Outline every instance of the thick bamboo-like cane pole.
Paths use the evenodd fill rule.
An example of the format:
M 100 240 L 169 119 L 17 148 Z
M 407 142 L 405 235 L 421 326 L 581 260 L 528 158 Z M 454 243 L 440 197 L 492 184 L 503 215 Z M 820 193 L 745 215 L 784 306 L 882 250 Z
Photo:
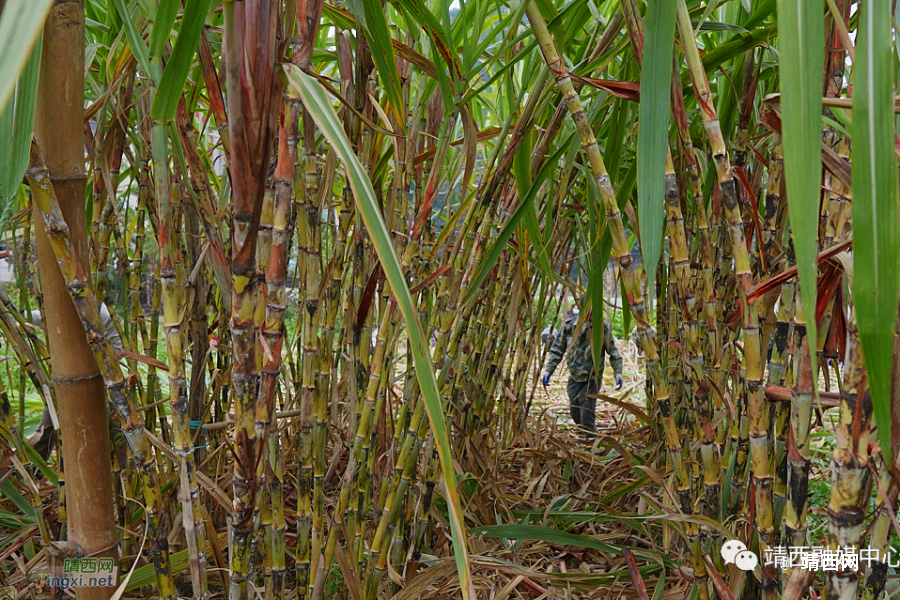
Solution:
M 52 366 L 53 383 L 57 396 L 62 439 L 62 453 L 66 471 L 66 495 L 69 539 L 80 544 L 86 552 L 101 557 L 115 557 L 117 541 L 113 500 L 107 404 L 101 373 L 85 338 L 85 331 L 66 288 L 73 282 L 61 273 L 54 247 L 56 228 L 65 232 L 70 263 L 88 264 L 84 208 L 85 172 L 83 115 L 85 15 L 83 1 L 54 2 L 45 22 L 34 130 L 38 141 L 46 147 L 48 164 L 44 166 L 44 159 L 32 160 L 31 168 L 40 169 L 41 189 L 45 199 L 59 196 L 54 219 L 47 223 L 38 200 L 32 202 L 39 268 Z M 112 595 L 113 588 L 83 588 L 79 595 L 88 600 L 104 600 Z M 170 581 L 167 572 L 160 577 L 160 596 L 166 597 L 165 581 Z M 66 222 L 73 223 L 74 229 L 69 233 Z M 81 460 L 86 454 L 92 460 Z M 89 279 L 81 281 L 89 287 Z

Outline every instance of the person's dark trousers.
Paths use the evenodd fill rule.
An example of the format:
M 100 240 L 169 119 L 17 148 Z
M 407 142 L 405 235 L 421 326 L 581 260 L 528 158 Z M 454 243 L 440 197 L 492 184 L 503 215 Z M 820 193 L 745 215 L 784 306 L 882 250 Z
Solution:
M 570 378 L 568 381 L 567 390 L 570 403 L 570 414 L 576 426 L 589 437 L 596 437 L 596 398 L 588 395 L 595 395 L 599 392 L 600 386 L 599 382 L 593 378 L 583 382 L 576 381 Z

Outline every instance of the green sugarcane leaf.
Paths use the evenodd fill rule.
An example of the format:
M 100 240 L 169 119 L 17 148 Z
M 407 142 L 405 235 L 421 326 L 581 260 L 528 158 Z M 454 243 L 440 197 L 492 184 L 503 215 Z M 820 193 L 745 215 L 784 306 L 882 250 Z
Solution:
M 356 25 L 356 21 L 341 10 L 327 3 L 323 3 L 323 18 L 326 17 L 341 29 L 353 29 Z M 358 18 L 353 8 L 356 3 L 361 0 L 351 0 L 347 3 L 351 10 L 352 16 Z
M 533 202 L 527 205 L 524 217 L 526 229 L 530 240 L 534 248 L 538 259 L 538 263 L 545 276 L 551 276 L 552 270 L 549 260 L 547 250 L 543 242 L 543 237 L 541 232 L 536 208 Z
M 345 166 L 347 179 L 353 191 L 359 213 L 365 224 L 406 324 L 418 382 L 437 448 L 444 480 L 454 554 L 463 598 L 473 600 L 475 596 L 461 504 L 456 488 L 456 475 L 450 448 L 449 432 L 445 423 L 441 401 L 433 366 L 415 304 L 409 290 L 399 261 L 396 255 L 371 182 L 345 134 L 344 129 L 322 87 L 315 79 L 305 74 L 296 66 L 287 64 L 283 71 L 290 87 L 300 98 L 331 146 Z
M 709 17 L 711 13 L 715 10 L 722 1 L 723 0 L 710 0 L 701 17 L 698 22 L 694 26 L 696 32 L 698 29 L 698 25 L 704 24 Z
M 13 209 L 13 202 L 18 192 L 29 159 L 40 67 L 41 46 L 40 39 L 34 46 L 22 72 L 19 77 L 15 95 L 0 115 L 0 156 L 8 157 L 0 161 L 0 224 L 4 223 Z
M 666 580 L 665 577 L 665 570 L 664 568 L 660 574 L 660 576 L 653 594 L 652 600 L 661 600 L 664 592 Z
M 526 196 L 531 185 L 531 155 L 534 144 L 534 133 L 530 131 L 525 140 L 515 154 L 513 165 L 516 183 L 520 198 Z M 545 276 L 550 276 L 552 269 L 540 229 L 536 207 L 533 202 L 528 202 L 526 208 L 525 223 L 529 238 L 535 249 L 540 267 Z
M 892 21 L 889 0 L 871 0 L 861 4 L 854 70 L 853 119 L 853 154 L 852 187 L 854 194 L 852 206 L 854 253 L 853 293 L 860 339 L 869 380 L 874 414 L 885 461 L 891 464 L 891 389 L 893 346 L 900 280 L 897 259 L 900 248 L 900 212 L 898 208 L 896 162 L 894 154 Z M 785 149 L 788 141 L 785 134 Z
M 468 288 L 463 295 L 461 306 L 465 305 L 472 300 L 498 259 L 527 209 L 526 205 L 533 202 L 544 182 L 557 168 L 559 159 L 570 150 L 577 149 L 577 141 L 573 132 L 560 146 L 554 154 L 548 157 L 544 164 L 534 179 L 526 195 L 520 199 L 519 204 L 497 236 L 493 238 L 493 243 L 476 268 Z
M 158 60 L 162 57 L 168 37 L 172 30 L 181 4 L 180 0 L 160 0 L 156 12 L 155 21 L 150 33 L 149 56 L 152 60 Z M 187 1 L 186 12 L 196 2 Z
M 366 25 L 364 29 L 371 51 L 372 56 L 382 80 L 389 102 L 389 109 L 394 115 L 399 125 L 404 123 L 402 112 L 404 106 L 401 89 L 401 84 L 397 67 L 395 54 L 385 13 L 380 4 L 375 2 L 364 2 L 365 18 Z
M 453 83 L 451 79 L 458 68 L 457 64 L 450 64 L 446 61 L 448 56 L 452 62 L 452 44 L 450 38 L 446 34 L 446 29 L 444 25 L 431 11 L 422 0 L 398 0 L 398 7 L 406 10 L 414 22 L 425 31 L 432 41 L 431 48 L 431 58 L 436 67 L 437 82 L 439 86 L 444 104 L 445 112 L 450 110 L 454 103 Z
M 627 298 L 627 293 L 623 279 L 619 278 L 620 294 L 621 299 L 623 319 L 623 338 L 626 338 L 630 335 L 632 327 L 632 317 L 630 305 L 626 300 Z
M 781 78 L 783 84 L 781 91 L 785 180 L 790 220 L 806 323 L 813 368 L 815 373 L 816 331 L 815 312 L 818 235 L 818 219 L 809 217 L 818 213 L 821 193 L 821 66 L 824 60 L 824 28 L 822 16 L 823 3 L 809 0 L 780 0 L 778 4 Z
M 900 24 L 900 3 L 894 3 L 894 12 L 893 16 L 895 24 Z M 900 40 L 895 39 L 895 51 L 900 59 Z M 832 3 L 834 0 L 831 0 Z
M 369 25 L 368 24 L 366 19 L 365 8 L 363 0 L 347 0 L 347 7 L 356 19 L 358 24 L 365 28 Z
M 536 0 L 536 4 L 537 4 L 540 10 L 542 15 L 547 22 L 551 21 L 558 16 L 558 12 L 556 6 L 549 0 Z
M 4 497 L 10 499 L 22 515 L 33 518 L 35 517 L 35 509 L 19 492 L 14 485 L 12 480 L 8 479 L 0 483 L 0 491 Z
M 124 0 L 114 0 L 114 4 L 125 27 L 125 36 L 132 53 L 141 69 L 148 77 L 151 72 L 148 47 L 142 36 L 135 26 L 136 21 L 129 12 Z
M 620 183 L 620 169 L 623 163 L 624 153 L 624 141 L 626 133 L 630 133 L 634 123 L 631 118 L 631 102 L 621 98 L 616 98 L 611 107 L 611 114 L 617 115 L 617 118 L 607 120 L 607 133 L 600 136 L 606 140 L 603 157 L 609 174 L 614 186 L 618 187 Z
M 14 91 L 19 74 L 25 66 L 40 35 L 45 18 L 52 4 L 52 0 L 7 0 L 0 17 L 0 88 L 0 111 L 4 110 Z
M 49 467 L 44 459 L 32 447 L 25 443 L 24 450 L 26 455 L 32 463 L 36 466 L 52 485 L 58 485 L 58 475 Z
M 745 34 L 736 34 L 727 41 L 711 48 L 702 58 L 704 68 L 708 74 L 713 72 L 719 66 L 755 47 L 765 42 L 776 34 L 776 25 L 766 23 L 776 7 L 776 0 L 761 0 L 753 12 L 741 26 L 751 33 Z M 690 74 L 686 71 L 682 76 L 682 82 L 685 87 L 690 86 Z
M 194 57 L 199 39 L 202 34 L 208 11 L 212 0 L 193 0 L 186 5 L 181 27 L 170 58 L 166 65 L 157 89 L 151 110 L 151 117 L 166 124 L 175 118 L 178 103 Z
M 658 264 L 662 248 L 664 209 L 664 175 L 668 138 L 668 124 L 672 62 L 676 16 L 676 3 L 669 0 L 649 0 L 647 11 L 644 56 L 641 72 L 641 86 L 637 148 L 637 168 L 638 206 L 641 253 L 648 279 L 648 289 L 653 289 Z
M 608 262 L 612 245 L 611 236 L 605 222 L 605 215 L 598 208 L 602 206 L 598 188 L 594 185 L 588 185 L 589 202 L 587 202 L 590 224 L 590 245 L 589 254 L 590 260 L 588 280 L 588 295 L 592 309 L 592 353 L 594 365 L 599 365 L 603 362 L 604 342 L 604 327 L 605 315 L 603 305 L 604 282 L 603 275 Z M 598 381 L 602 380 L 603 373 L 598 371 L 595 375 Z
M 463 104 L 481 96 L 484 92 L 492 87 L 494 83 L 504 75 L 508 71 L 512 71 L 518 62 L 524 60 L 533 50 L 537 45 L 537 41 L 532 41 L 524 46 L 521 51 L 517 52 L 514 57 L 500 68 L 493 71 L 490 77 L 480 86 L 467 93 L 458 103 Z

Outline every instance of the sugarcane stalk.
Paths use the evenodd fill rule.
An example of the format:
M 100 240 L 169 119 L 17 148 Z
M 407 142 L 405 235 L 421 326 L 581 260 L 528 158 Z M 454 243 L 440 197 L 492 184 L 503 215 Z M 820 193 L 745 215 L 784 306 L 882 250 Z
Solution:
M 678 0 L 677 25 L 704 125 L 708 135 L 713 159 L 717 173 L 719 186 L 726 217 L 726 223 L 731 242 L 731 247 L 735 264 L 734 272 L 738 282 L 739 290 L 745 294 L 753 282 L 749 256 L 743 232 L 743 222 L 737 195 L 737 190 L 724 139 L 719 123 L 706 75 L 693 32 L 691 20 L 684 0 Z M 747 316 L 755 313 L 747 311 Z
M 899 488 L 892 480 L 890 471 L 885 466 L 883 461 L 880 457 L 876 459 L 879 469 L 878 504 L 876 508 L 869 538 L 868 548 L 878 553 L 874 561 L 866 567 L 864 584 L 860 596 L 861 600 L 879 600 L 884 597 L 888 571 L 888 562 L 881 560 L 891 549 L 890 541 L 892 528 L 892 519 L 891 514 L 897 514 L 897 500 Z
M 884 597 L 889 566 L 886 559 L 891 551 L 891 534 L 898 509 L 897 500 L 900 489 L 894 480 L 893 469 L 888 469 L 881 453 L 873 455 L 872 462 L 878 473 L 877 489 L 877 501 L 869 534 L 869 543 L 870 555 L 876 553 L 874 562 L 866 565 L 864 585 L 860 595 L 863 600 L 878 600 Z M 892 403 L 900 392 L 900 354 L 900 314 L 895 325 L 893 375 L 891 390 Z
M 381 551 L 381 539 L 374 539 L 367 552 L 363 545 L 363 540 L 368 524 L 377 521 L 370 507 L 383 505 L 388 487 L 385 481 L 381 482 L 381 494 L 375 495 L 375 446 L 379 431 L 384 425 L 384 407 L 388 393 L 386 389 L 389 381 L 389 357 L 391 353 L 392 340 L 398 339 L 389 335 L 392 328 L 389 324 L 385 335 L 387 348 L 381 371 L 380 381 L 373 413 L 377 418 L 372 424 L 370 433 L 363 443 L 361 465 L 360 474 L 358 480 L 360 504 L 357 510 L 362 517 L 357 520 L 356 538 L 354 542 L 361 573 L 365 567 L 365 580 L 372 581 L 371 574 Z M 392 318 L 397 313 L 392 313 Z
M 312 493 L 314 473 L 313 456 L 315 419 L 313 413 L 322 414 L 325 390 L 316 386 L 321 383 L 319 354 L 322 350 L 319 331 L 325 314 L 322 309 L 319 292 L 322 276 L 321 267 L 321 216 L 322 212 L 317 155 L 315 149 L 315 125 L 304 106 L 303 113 L 303 135 L 305 178 L 302 204 L 298 205 L 298 218 L 304 222 L 306 264 L 305 269 L 306 294 L 303 315 L 303 334 L 304 340 L 301 397 L 301 477 L 308 490 Z M 311 559 L 308 586 L 311 594 L 315 582 L 321 549 L 321 535 L 313 539 L 312 534 L 313 511 L 316 500 L 311 497 L 308 508 L 310 517 L 306 522 L 306 532 L 310 543 L 309 550 Z
M 44 398 L 45 402 L 55 401 L 55 394 L 52 387 L 52 383 L 44 366 L 48 362 L 49 352 L 45 344 L 27 326 L 24 318 L 13 304 L 6 291 L 0 289 L 0 329 L 3 333 L 4 338 L 12 341 L 12 348 L 16 355 L 18 363 L 26 373 L 30 380 L 40 392 Z
M 794 311 L 795 280 L 789 280 L 782 285 L 776 319 L 775 332 L 771 358 L 768 365 L 768 383 L 779 385 L 785 380 L 786 359 L 791 330 L 791 321 Z M 775 477 L 773 487 L 773 515 L 774 523 L 781 524 L 784 507 L 787 479 L 786 446 L 790 421 L 790 404 L 780 402 L 775 408 L 774 439 Z
M 212 268 L 220 293 L 222 309 L 230 315 L 231 308 L 232 286 L 230 269 L 225 256 L 225 248 L 219 228 L 219 221 L 215 207 L 219 202 L 213 198 L 208 175 L 200 157 L 196 132 L 188 113 L 185 101 L 181 98 L 177 107 L 175 119 L 180 149 L 186 161 L 194 194 L 191 198 L 195 208 L 201 216 L 201 222 L 208 242 Z
M 839 548 L 860 547 L 864 523 L 871 494 L 869 441 L 871 433 L 870 422 L 872 415 L 871 396 L 868 389 L 864 363 L 857 330 L 854 310 L 850 317 L 847 328 L 847 349 L 839 416 L 835 431 L 835 445 L 831 465 L 832 479 L 831 494 L 828 510 L 830 528 L 829 543 L 832 550 Z M 825 571 L 826 597 L 830 600 L 853 600 L 858 597 L 859 573 L 851 568 L 838 571 Z
M 787 540 L 792 546 L 806 545 L 807 529 L 808 486 L 810 459 L 809 436 L 813 394 L 812 370 L 808 354 L 808 346 L 809 342 L 802 316 L 799 292 L 797 292 L 795 315 L 795 336 L 799 340 L 795 346 L 799 354 L 795 353 L 796 374 L 792 390 L 791 413 L 791 434 L 788 440 L 788 467 L 787 490 L 784 518 Z
M 382 515 L 372 543 L 372 575 L 367 589 L 370 599 L 375 595 L 386 567 L 389 553 L 381 550 L 390 546 L 394 538 L 399 520 L 402 516 L 401 511 L 406 500 L 410 482 L 416 466 L 418 453 L 427 432 L 427 420 L 423 419 L 424 409 L 424 402 L 418 401 L 403 437 L 403 441 L 394 468 L 394 473 L 389 490 L 382 505 Z
M 161 600 L 175 600 L 175 590 L 170 568 L 167 533 L 160 511 L 164 506 L 159 486 L 155 459 L 143 431 L 143 427 L 115 354 L 114 349 L 102 323 L 99 306 L 70 240 L 68 227 L 63 217 L 46 167 L 37 143 L 32 141 L 29 167 L 26 172 L 26 178 L 31 188 L 33 202 L 40 212 L 51 247 L 59 265 L 67 290 L 85 330 L 88 342 L 104 380 L 109 397 L 122 422 L 123 433 L 130 450 L 136 471 L 141 475 L 150 544 L 149 553 L 153 562 Z
M 261 223 L 266 223 L 269 230 L 268 255 L 266 259 L 266 317 L 261 334 L 268 349 L 262 372 L 256 420 L 258 427 L 263 426 L 256 435 L 267 436 L 266 456 L 261 464 L 265 477 L 269 516 L 265 535 L 269 538 L 265 580 L 267 597 L 284 598 L 285 544 L 285 528 L 283 498 L 283 462 L 278 428 L 272 424 L 275 406 L 275 397 L 280 372 L 284 333 L 284 316 L 287 306 L 286 282 L 287 278 L 288 243 L 291 236 L 293 220 L 292 208 L 292 166 L 288 151 L 286 130 L 282 127 L 279 133 L 279 147 L 271 209 L 264 208 Z M 260 249 L 265 245 L 261 236 Z
M 164 442 L 170 443 L 169 429 L 164 411 L 157 411 L 156 407 L 161 393 L 161 387 L 156 369 L 148 369 L 147 383 L 144 389 L 143 405 L 147 407 L 147 413 L 146 422 L 153 423 L 157 417 Z M 150 320 L 149 344 L 145 351 L 150 358 L 156 358 L 159 341 L 159 322 L 161 298 L 161 286 L 157 284 L 159 277 L 158 264 L 155 264 L 152 290 Z
M 734 402 L 737 414 L 729 428 L 730 444 L 730 451 L 732 474 L 728 507 L 728 513 L 739 513 L 743 505 L 744 485 L 747 464 L 750 452 L 749 431 L 749 426 L 746 396 L 738 392 L 733 395 Z M 742 373 L 738 376 L 733 378 L 733 392 L 744 389 L 746 374 Z M 734 360 L 734 352 L 731 348 L 726 355 L 726 365 Z
M 160 253 L 160 277 L 163 323 L 167 349 L 169 398 L 172 420 L 174 448 L 179 461 L 180 483 L 183 522 L 188 550 L 194 600 L 204 600 L 208 595 L 207 563 L 205 551 L 206 537 L 201 498 L 194 460 L 193 437 L 191 433 L 185 369 L 185 357 L 183 324 L 185 315 L 184 268 L 177 246 L 174 204 L 169 169 L 169 159 L 166 123 L 153 118 L 151 130 L 151 151 L 153 159 L 157 223 L 157 242 Z M 151 78 L 157 86 L 162 76 L 161 57 L 155 55 L 151 60 Z
M 139 190 L 135 229 L 135 261 L 139 257 L 141 262 L 132 269 L 133 278 L 133 292 L 130 318 L 133 331 L 136 327 L 141 331 L 143 354 L 156 359 L 159 340 L 159 318 L 161 299 L 158 271 L 159 263 L 150 255 L 145 255 L 146 223 L 149 219 L 152 232 L 158 231 L 155 197 L 150 172 L 152 126 L 150 115 L 150 89 L 148 85 L 140 96 L 138 116 L 141 130 L 136 151 L 140 170 L 137 175 Z M 164 411 L 157 412 L 157 404 L 161 390 L 157 369 L 148 369 L 146 381 L 141 388 L 141 404 L 146 407 L 145 421 L 155 425 L 157 416 L 163 440 L 169 443 L 170 437 Z M 150 311 L 146 318 L 140 300 L 142 286 L 142 267 L 146 264 L 151 275 L 148 279 Z M 162 457 L 154 447 L 158 460 L 163 461 Z
M 112 230 L 116 222 L 113 200 L 103 193 L 102 188 L 95 197 L 102 198 L 100 215 L 97 219 L 98 227 L 98 244 L 96 256 L 95 277 L 95 287 L 97 291 L 99 301 L 105 302 L 107 297 L 109 284 L 107 272 Z M 95 187 L 103 180 L 99 177 L 95 177 Z
M 713 408 L 705 372 L 704 345 L 704 337 L 701 332 L 701 324 L 696 316 L 695 295 L 691 282 L 690 263 L 684 224 L 671 152 L 667 150 L 665 168 L 665 202 L 670 240 L 671 265 L 680 301 L 682 320 L 678 335 L 687 350 L 690 379 L 689 384 L 697 420 L 696 431 L 700 441 L 705 505 L 708 516 L 715 519 L 719 513 L 719 457 L 712 428 Z
M 232 220 L 231 301 L 230 326 L 233 358 L 232 369 L 235 427 L 232 524 L 229 544 L 230 600 L 242 600 L 246 597 L 251 558 L 250 542 L 254 528 L 254 513 L 258 483 L 256 476 L 257 464 L 264 452 L 256 433 L 255 420 L 260 380 L 259 369 L 263 351 L 260 347 L 259 327 L 265 313 L 256 266 L 258 228 L 280 103 L 280 82 L 275 73 L 278 27 L 278 4 L 269 0 L 250 0 L 238 3 L 224 2 L 225 64 L 228 98 L 228 116 L 233 194 Z
M 318 248 L 314 243 L 317 238 L 318 222 L 316 197 L 318 192 L 317 159 L 315 149 L 315 129 L 312 119 L 304 107 L 303 112 L 304 179 L 302 189 L 304 193 L 298 195 L 298 235 L 300 242 L 300 250 L 298 254 L 298 275 L 305 285 L 303 294 L 300 329 L 303 341 L 300 398 L 301 415 L 300 420 L 297 525 L 297 581 L 299 598 L 304 598 L 314 583 L 311 542 L 312 514 L 312 488 L 313 470 L 312 459 L 313 410 L 317 361 L 317 333 L 316 329 L 318 306 L 317 286 L 311 286 L 310 281 L 316 281 Z
M 363 516 L 357 519 L 354 545 L 360 565 L 360 573 L 365 566 L 364 580 L 371 581 L 371 575 L 381 549 L 381 539 L 373 539 L 366 553 L 363 545 L 363 538 L 367 525 L 376 521 L 378 513 L 373 513 L 373 508 L 382 509 L 388 489 L 387 481 L 383 479 L 378 497 L 374 493 L 375 462 L 379 430 L 387 427 L 384 405 L 389 401 L 392 367 L 391 358 L 395 353 L 399 337 L 396 333 L 398 313 L 389 307 L 391 303 L 391 286 L 384 285 L 380 297 L 380 320 L 377 336 L 385 340 L 384 358 L 378 368 L 380 373 L 374 411 L 377 419 L 370 427 L 370 433 L 363 442 L 360 474 L 357 480 L 359 504 L 356 513 Z M 401 260 L 407 272 L 411 269 L 411 262 L 417 247 L 413 239 L 407 245 Z
M 828 195 L 828 201 L 831 205 L 823 236 L 823 247 L 827 248 L 833 245 L 835 241 L 843 239 L 847 234 L 846 228 L 850 214 L 848 207 L 852 201 L 852 190 L 836 177 L 831 177 Z M 849 161 L 850 142 L 846 136 L 842 136 L 837 145 L 836 154 L 843 159 Z
M 325 522 L 324 495 L 326 446 L 328 421 L 327 408 L 327 399 L 324 394 L 337 380 L 337 363 L 333 347 L 340 295 L 344 276 L 343 268 L 353 211 L 352 197 L 349 188 L 344 188 L 339 216 L 340 224 L 337 233 L 332 260 L 326 272 L 330 271 L 330 285 L 325 298 L 325 316 L 323 326 L 321 359 L 317 376 L 317 393 L 314 399 L 313 415 L 313 516 L 311 532 L 312 546 L 321 545 L 324 538 Z M 330 569 L 331 563 L 330 559 L 323 563 L 323 569 L 316 572 L 316 577 L 312 584 L 314 589 L 319 587 Z M 328 557 L 328 543 L 331 543 L 331 531 L 323 549 Z M 339 527 L 342 518 L 336 512 L 334 527 Z
M 131 239 L 134 249 L 130 263 L 128 283 L 129 319 L 129 327 L 136 344 L 139 334 L 145 351 L 149 344 L 148 335 L 140 299 L 142 269 L 144 260 L 144 244 L 146 237 L 145 221 L 146 217 L 146 206 L 149 195 L 150 180 L 149 169 L 149 154 L 145 152 L 146 145 L 138 144 L 139 160 L 136 166 L 138 187 L 138 201 L 134 218 L 134 227 Z
M 263 566 L 264 586 L 270 598 L 274 591 L 273 565 L 274 561 L 272 547 L 274 523 L 274 513 L 269 484 L 274 474 L 274 461 L 269 461 L 269 435 L 275 410 L 275 393 L 269 394 L 266 389 L 267 367 L 271 370 L 271 363 L 274 359 L 268 339 L 265 335 L 265 317 L 260 317 L 260 305 L 258 304 L 254 316 L 254 321 L 259 329 L 260 341 L 259 356 L 261 361 L 258 400 L 254 408 L 255 414 L 256 439 L 259 445 L 258 451 L 261 456 L 256 463 L 256 474 L 258 489 L 253 518 L 254 537 L 252 542 L 251 553 L 260 555 Z M 275 189 L 270 181 L 264 193 L 257 230 L 255 277 L 258 282 L 263 282 L 268 269 L 272 243 L 272 225 L 274 218 Z M 264 287 L 258 299 L 267 313 L 267 291 Z

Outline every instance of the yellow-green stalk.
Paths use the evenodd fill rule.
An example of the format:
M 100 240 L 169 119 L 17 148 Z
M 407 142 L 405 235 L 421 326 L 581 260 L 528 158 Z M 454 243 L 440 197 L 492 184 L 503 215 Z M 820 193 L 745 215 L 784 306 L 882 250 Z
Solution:
M 313 445 L 313 406 L 316 392 L 315 387 L 318 345 L 318 325 L 321 319 L 318 294 L 319 272 L 319 226 L 317 156 L 315 150 L 315 125 L 305 107 L 303 113 L 304 180 L 303 193 L 298 195 L 297 226 L 300 249 L 298 255 L 298 277 L 305 285 L 302 303 L 300 330 L 303 342 L 300 399 L 300 420 L 297 525 L 297 548 L 298 598 L 304 598 L 315 581 L 315 564 L 312 559 L 311 536 L 312 523 Z
M 32 200 L 40 210 L 51 247 L 60 267 L 66 287 L 84 327 L 88 341 L 104 380 L 111 403 L 122 421 L 123 434 L 131 452 L 136 471 L 141 475 L 150 544 L 149 552 L 152 559 L 159 589 L 158 594 L 162 600 L 175 600 L 175 590 L 170 567 L 166 527 L 161 522 L 160 511 L 164 506 L 159 486 L 155 459 L 117 359 L 115 351 L 102 323 L 99 307 L 83 268 L 76 255 L 69 236 L 69 230 L 60 210 L 52 184 L 37 144 L 32 141 L 30 162 L 26 175 L 32 194 Z
M 177 246 L 174 204 L 169 171 L 169 156 L 166 126 L 164 122 L 153 119 L 151 131 L 151 150 L 153 161 L 157 224 L 157 240 L 160 256 L 159 266 L 164 330 L 167 347 L 169 402 L 172 416 L 174 449 L 178 457 L 180 478 L 180 496 L 182 503 L 182 515 L 188 550 L 194 599 L 204 600 L 208 594 L 207 564 L 205 552 L 206 536 L 201 497 L 194 461 L 194 447 L 190 426 L 185 368 L 185 335 L 182 327 L 186 311 L 184 290 L 185 278 L 181 255 Z M 151 77 L 157 85 L 162 75 L 161 57 L 151 57 Z
M 276 391 L 278 386 L 284 337 L 284 316 L 287 306 L 286 282 L 287 278 L 288 246 L 293 229 L 292 196 L 292 166 L 287 143 L 287 134 L 283 127 L 279 131 L 279 150 L 274 179 L 273 204 L 269 212 L 264 208 L 262 221 L 269 226 L 269 255 L 266 259 L 266 317 L 261 333 L 269 352 L 265 357 L 260 386 L 260 400 L 257 406 L 257 426 L 263 425 L 262 431 L 257 431 L 257 435 L 267 435 L 265 457 L 260 467 L 264 474 L 269 515 L 265 533 L 267 546 L 266 563 L 266 595 L 277 600 L 284 598 L 285 542 L 285 527 L 283 497 L 283 461 L 278 426 L 273 423 Z
M 831 462 L 832 482 L 828 512 L 830 527 L 829 544 L 832 549 L 861 548 L 863 527 L 871 495 L 870 466 L 870 447 L 872 407 L 871 396 L 868 389 L 862 352 L 860 347 L 854 310 L 847 324 L 847 346 L 839 415 L 835 430 L 835 446 Z M 855 600 L 858 594 L 859 572 L 853 569 L 845 569 L 841 571 L 825 571 L 826 597 L 830 600 Z
M 867 547 L 878 552 L 875 561 L 865 567 L 865 581 L 860 596 L 862 600 L 879 600 L 884 597 L 888 571 L 888 564 L 882 560 L 891 548 L 890 540 L 893 527 L 892 521 L 897 511 L 898 486 L 892 481 L 891 472 L 886 468 L 882 458 L 878 457 L 876 461 L 879 468 L 878 504 L 876 510 Z
M 794 306 L 795 280 L 789 280 L 782 285 L 776 320 L 772 354 L 768 366 L 768 384 L 782 385 L 785 380 L 785 371 L 791 322 Z M 773 490 L 773 513 L 774 523 L 781 525 L 786 493 L 787 475 L 786 448 L 790 418 L 790 403 L 780 402 L 775 406 L 774 431 L 774 448 L 775 468 Z
M 149 156 L 142 156 L 139 164 L 138 175 L 138 202 L 135 214 L 134 227 L 131 237 L 134 247 L 134 251 L 130 263 L 128 282 L 129 318 L 129 327 L 135 346 L 139 335 L 145 349 L 148 345 L 149 341 L 145 322 L 143 318 L 143 311 L 140 301 L 141 279 L 143 260 L 144 241 L 146 237 L 145 228 L 146 207 L 150 184 L 149 169 Z
M 794 356 L 795 372 L 791 404 L 791 435 L 788 442 L 787 457 L 788 462 L 787 493 L 784 514 L 784 522 L 786 533 L 785 543 L 795 546 L 807 545 L 808 482 L 810 463 L 810 424 L 813 395 L 812 371 L 809 356 L 808 341 L 800 307 L 800 297 L 797 291 L 795 318 L 795 335 L 798 339 Z

